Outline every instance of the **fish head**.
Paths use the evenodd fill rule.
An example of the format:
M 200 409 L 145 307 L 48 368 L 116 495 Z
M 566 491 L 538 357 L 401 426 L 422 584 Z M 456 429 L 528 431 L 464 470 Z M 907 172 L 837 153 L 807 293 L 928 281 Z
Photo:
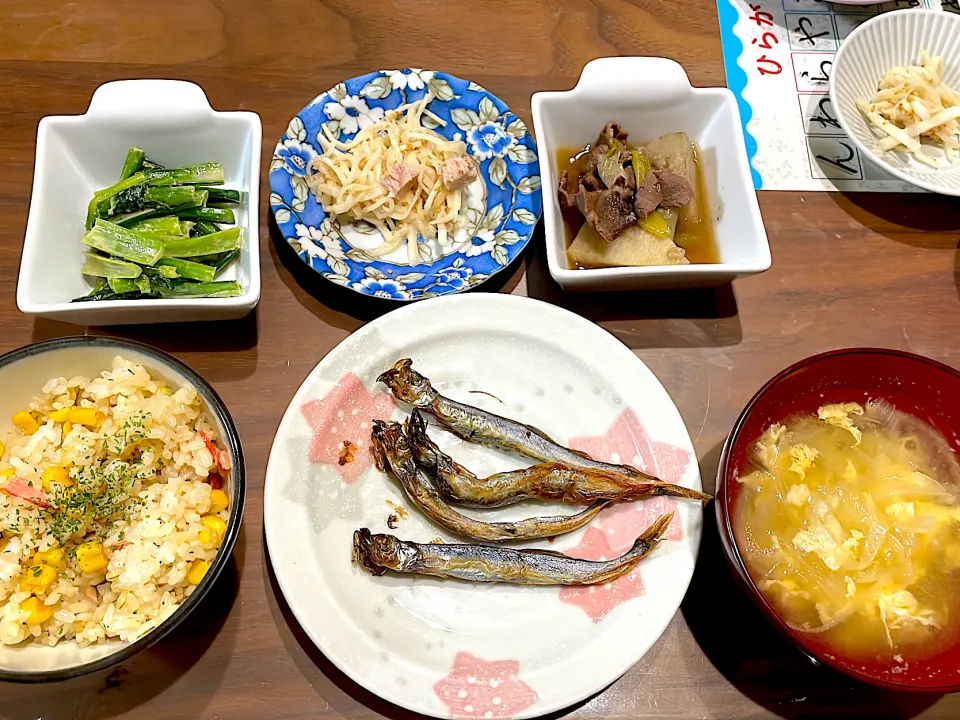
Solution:
M 397 399 L 419 406 L 426 406 L 433 400 L 434 391 L 428 379 L 412 369 L 412 359 L 406 358 L 397 362 L 393 368 L 384 372 L 378 377 L 378 381 L 386 384 Z
M 353 538 L 353 543 L 352 560 L 359 564 L 372 574 L 377 575 L 381 575 L 385 573 L 388 568 L 377 562 L 376 558 L 379 553 L 375 552 L 376 539 L 380 537 L 379 535 L 375 536 L 366 528 L 362 528 L 355 531 Z
M 409 558 L 411 551 L 415 556 L 415 551 L 405 546 L 403 542 L 391 535 L 381 534 L 373 534 L 366 528 L 362 528 L 354 532 L 353 549 L 353 560 L 375 575 L 382 575 L 388 570 L 402 570 Z
M 392 421 L 373 420 L 372 443 L 375 462 L 378 469 L 382 471 L 388 471 L 398 463 L 412 459 L 412 451 L 410 446 L 409 439 L 400 423 Z

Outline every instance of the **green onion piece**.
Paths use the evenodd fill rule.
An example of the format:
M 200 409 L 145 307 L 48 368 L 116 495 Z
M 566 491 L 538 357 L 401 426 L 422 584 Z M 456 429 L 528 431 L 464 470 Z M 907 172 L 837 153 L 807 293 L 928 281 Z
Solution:
M 124 214 L 112 216 L 111 222 L 126 227 L 134 227 L 144 220 L 152 218 L 161 214 L 164 210 L 157 208 L 144 208 L 144 209 Z
M 238 248 L 223 255 L 217 262 L 215 268 L 215 276 L 219 276 L 240 254 L 240 249 Z
M 108 281 L 109 286 L 112 291 L 117 294 L 124 294 L 138 291 L 138 287 L 137 283 L 134 279 L 126 278 L 110 278 Z
M 216 187 L 204 187 L 209 193 L 209 198 L 211 202 L 238 203 L 241 201 L 241 193 L 237 190 L 227 189 Z
M 235 297 L 242 294 L 242 288 L 237 281 L 220 281 L 218 282 L 208 282 L 186 283 L 179 285 L 167 287 L 160 286 L 156 289 L 163 298 L 202 298 Z
M 232 210 L 228 208 L 216 207 L 190 207 L 176 210 L 178 217 L 210 222 L 231 224 L 235 223 L 235 216 Z
M 171 185 L 170 180 L 162 176 L 163 171 L 141 171 L 109 187 L 96 192 L 89 205 L 86 223 L 87 231 L 92 228 L 96 219 L 101 213 L 101 209 L 105 213 L 109 208 L 109 200 L 122 191 L 147 182 Z
M 636 178 L 636 182 L 638 187 L 642 184 L 646 176 L 651 171 L 651 166 L 649 160 L 639 151 L 635 149 L 632 152 L 632 162 Z
M 176 279 L 180 278 L 176 268 L 168 266 L 160 266 L 159 263 L 164 261 L 158 261 L 158 265 L 154 267 L 144 267 L 144 274 L 154 278 L 169 279 Z
M 217 225 L 211 222 L 201 220 L 196 222 L 195 229 L 195 235 L 209 235 L 217 232 L 221 229 Z
M 144 234 L 109 222 L 101 219 L 97 219 L 93 228 L 81 238 L 81 242 L 103 252 L 117 257 L 144 265 L 153 265 L 163 256 L 165 245 L 164 241 L 154 236 Z
M 181 239 L 173 239 L 166 241 L 163 245 L 163 257 L 173 258 L 194 257 L 216 253 L 227 252 L 239 248 L 242 241 L 242 233 L 241 228 L 235 227 L 208 235 Z
M 70 302 L 76 302 L 99 301 L 104 300 L 117 299 L 117 296 L 110 288 L 107 280 L 103 278 L 98 278 L 94 288 L 87 295 L 75 298 Z
M 120 177 L 121 181 L 126 179 L 138 172 L 142 169 L 145 156 L 144 150 L 133 147 L 128 150 L 122 169 Z
M 218 162 L 210 162 L 179 168 L 160 171 L 174 184 L 209 185 L 221 185 L 224 181 L 224 175 L 222 165 Z
M 110 279 L 117 278 L 135 278 L 140 276 L 142 269 L 136 264 L 92 253 L 85 253 L 85 262 L 82 268 L 82 274 L 90 276 Z
M 189 232 L 185 232 L 181 222 L 178 217 L 171 215 L 149 218 L 127 226 L 135 231 L 144 233 L 167 236 L 186 236 Z
M 671 228 L 668 220 L 661 212 L 654 211 L 644 219 L 638 223 L 641 228 L 647 232 L 659 238 L 663 239 L 671 237 Z
M 204 206 L 208 197 L 207 191 L 199 191 L 190 186 L 169 186 L 167 187 L 149 187 L 144 194 L 143 200 L 145 205 L 158 205 L 168 208 L 174 208 Z
M 175 269 L 177 276 L 194 280 L 205 282 L 209 282 L 214 280 L 217 274 L 216 268 L 198 263 L 178 258 L 164 258 L 157 262 L 159 267 L 169 267 Z

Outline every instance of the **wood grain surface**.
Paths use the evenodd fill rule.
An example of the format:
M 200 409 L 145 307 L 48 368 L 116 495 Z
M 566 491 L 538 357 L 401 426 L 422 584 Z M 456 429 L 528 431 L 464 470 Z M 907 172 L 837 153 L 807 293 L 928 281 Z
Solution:
M 264 129 L 263 185 L 271 149 L 292 116 L 309 100 L 338 81 L 379 68 L 411 66 L 440 69 L 477 81 L 504 99 L 528 124 L 531 92 L 572 87 L 584 62 L 602 55 L 663 55 L 681 61 L 696 86 L 725 84 L 714 0 L 165 0 L 158 2 L 3 0 L 0 4 L 0 324 L 0 352 L 49 337 L 90 332 L 132 337 L 171 351 L 207 378 L 226 401 L 239 426 L 248 461 L 249 502 L 233 565 L 198 611 L 170 637 L 121 668 L 54 686 L 0 686 L 0 719 L 9 720 L 221 718 L 225 719 L 410 717 L 347 680 L 316 651 L 293 620 L 271 576 L 262 534 L 262 485 L 271 440 L 287 403 L 311 367 L 348 334 L 385 309 L 310 284 L 285 246 L 277 246 L 264 201 L 261 210 L 262 299 L 257 313 L 233 323 L 100 329 L 35 320 L 17 312 L 14 295 L 30 194 L 37 122 L 46 114 L 81 114 L 98 84 L 120 78 L 182 78 L 201 84 L 216 110 L 245 109 L 260 113 Z M 706 486 L 712 486 L 721 443 L 743 405 L 767 378 L 795 360 L 826 349 L 863 345 L 901 348 L 960 366 L 960 205 L 946 198 L 869 194 L 761 193 L 760 202 L 775 260 L 770 272 L 717 290 L 573 296 L 561 293 L 548 276 L 540 232 L 525 257 L 494 289 L 537 297 L 578 312 L 613 332 L 655 371 L 680 408 L 696 445 Z M 683 606 L 661 640 L 626 676 L 569 713 L 580 718 L 959 717 L 960 698 L 899 694 L 875 690 L 809 664 L 781 641 L 728 579 L 710 512 L 697 571 Z

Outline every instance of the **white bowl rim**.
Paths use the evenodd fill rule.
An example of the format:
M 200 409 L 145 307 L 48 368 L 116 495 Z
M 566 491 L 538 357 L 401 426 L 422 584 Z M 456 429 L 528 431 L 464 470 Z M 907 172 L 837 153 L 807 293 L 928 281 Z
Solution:
M 762 245 L 747 262 L 652 266 L 631 266 L 575 269 L 564 266 L 559 258 L 549 237 L 545 237 L 548 267 L 553 278 L 559 282 L 587 279 L 594 281 L 617 278 L 662 278 L 690 276 L 708 278 L 758 274 L 765 272 L 772 267 L 772 255 L 765 227 L 760 216 L 760 225 L 764 233 Z M 588 66 L 606 61 L 654 61 L 666 70 L 679 73 L 686 84 L 680 90 L 688 95 L 705 97 L 716 96 L 732 102 L 739 114 L 734 95 L 728 87 L 698 87 L 691 84 L 683 66 L 672 59 L 655 56 L 612 56 L 596 58 L 585 65 L 574 87 L 563 91 L 542 91 L 534 93 L 531 99 L 531 107 L 535 128 L 539 130 L 543 100 L 577 96 L 589 90 L 582 84 Z M 749 161 L 746 154 L 745 141 L 737 123 L 737 141 L 741 145 L 744 161 L 745 181 L 753 192 Z M 541 162 L 541 177 L 548 175 L 555 185 L 549 164 Z M 548 219 L 547 198 L 543 197 L 543 212 L 545 236 Z M 543 141 L 539 139 L 538 146 L 539 152 Z M 545 184 L 542 189 L 546 196 L 547 189 Z M 575 289 L 572 283 L 569 289 Z
M 109 92 L 139 87 L 144 89 L 165 88 L 185 94 L 186 99 L 194 103 L 181 109 L 211 117 L 241 117 L 251 124 L 253 132 L 251 165 L 250 194 L 256 194 L 256 205 L 259 205 L 260 168 L 262 157 L 262 123 L 258 113 L 247 110 L 217 111 L 211 105 L 201 85 L 185 80 L 169 79 L 140 78 L 104 82 L 95 89 L 85 112 L 73 115 L 46 115 L 38 121 L 33 182 L 16 289 L 17 305 L 21 312 L 31 315 L 60 314 L 65 318 L 82 311 L 119 310 L 194 309 L 201 303 L 201 307 L 225 310 L 256 307 L 261 297 L 261 275 L 259 246 L 260 217 L 259 208 L 250 203 L 247 209 L 249 215 L 247 224 L 253 226 L 255 237 L 244 237 L 250 245 L 250 281 L 241 295 L 229 298 L 114 300 L 100 300 L 80 302 L 63 301 L 49 302 L 33 300 L 21 286 L 20 279 L 26 269 L 29 229 L 35 215 L 41 212 L 34 196 L 42 180 L 42 172 L 36 157 L 40 150 L 40 137 L 48 126 L 64 123 L 79 123 L 100 116 L 103 107 L 111 101 L 105 97 Z

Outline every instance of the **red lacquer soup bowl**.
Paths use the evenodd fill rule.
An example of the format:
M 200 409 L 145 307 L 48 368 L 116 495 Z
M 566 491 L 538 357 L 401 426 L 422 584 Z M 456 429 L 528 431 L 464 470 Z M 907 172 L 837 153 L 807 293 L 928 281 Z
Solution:
M 866 662 L 861 658 L 845 658 L 820 640 L 818 635 L 791 630 L 766 600 L 751 578 L 736 543 L 732 518 L 740 487 L 736 479 L 753 470 L 749 459 L 750 451 L 763 432 L 771 425 L 797 415 L 814 413 L 824 404 L 884 400 L 900 411 L 924 421 L 940 433 L 957 454 L 960 447 L 960 371 L 917 355 L 884 349 L 848 349 L 817 355 L 791 366 L 765 384 L 742 411 L 724 447 L 718 471 L 716 506 L 719 531 L 729 566 L 755 603 L 777 628 L 810 658 L 867 682 L 892 688 L 940 693 L 960 690 L 960 641 L 924 659 L 901 664 L 893 660 Z M 960 613 L 959 596 L 956 601 Z

